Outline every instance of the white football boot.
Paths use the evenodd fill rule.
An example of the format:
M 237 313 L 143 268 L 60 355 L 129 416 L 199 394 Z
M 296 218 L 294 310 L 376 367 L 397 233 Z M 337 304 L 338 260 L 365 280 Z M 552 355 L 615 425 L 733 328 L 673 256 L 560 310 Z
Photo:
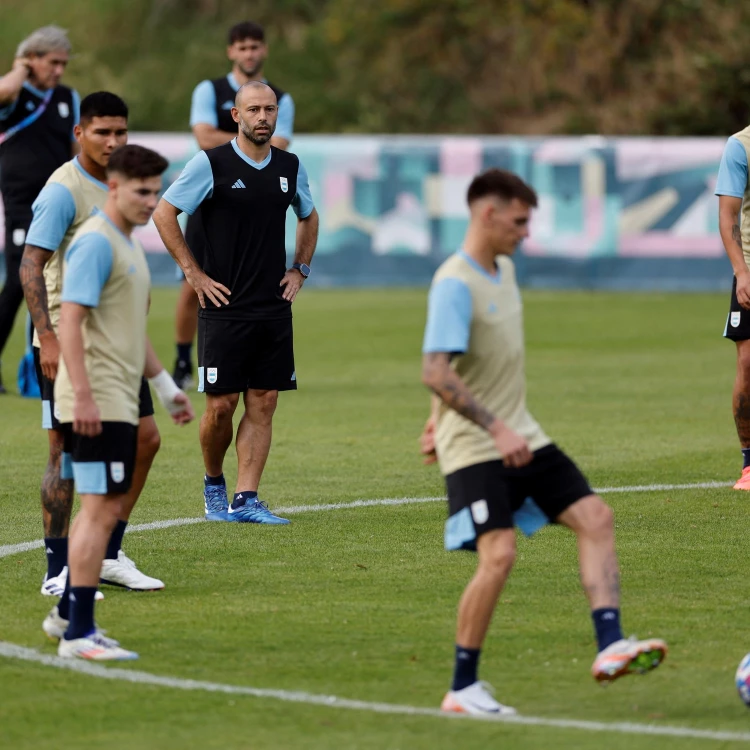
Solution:
M 598 654 L 592 666 L 592 674 L 595 679 L 603 683 L 612 681 L 622 676 L 633 673 L 644 674 L 658 667 L 666 656 L 668 651 L 666 643 L 660 639 L 653 639 L 639 640 L 633 636 L 628 639 L 621 639 L 611 644 Z
M 56 641 L 62 639 L 69 625 L 69 621 L 60 616 L 59 611 L 56 605 L 48 614 L 42 624 L 42 627 L 46 635 L 51 639 Z M 97 633 L 104 637 L 105 631 L 97 627 Z M 116 640 L 108 638 L 108 641 L 115 645 L 120 645 Z
M 77 658 L 95 661 L 121 661 L 138 659 L 137 653 L 121 648 L 117 642 L 104 636 L 99 631 L 82 638 L 68 640 L 61 638 L 58 647 L 58 656 L 65 658 Z
M 445 712 L 460 713 L 483 716 L 512 716 L 517 714 L 516 709 L 502 704 L 495 700 L 492 687 L 484 681 L 478 681 L 461 690 L 448 692 L 442 701 L 441 710 Z
M 147 576 L 138 570 L 135 563 L 120 549 L 117 559 L 105 559 L 102 564 L 100 579 L 102 583 L 114 585 L 137 591 L 150 591 L 163 589 L 165 585 L 161 580 Z
M 41 594 L 47 596 L 53 596 L 58 598 L 62 597 L 67 580 L 68 572 L 68 567 L 65 565 L 59 575 L 49 579 L 46 573 L 41 588 Z M 100 601 L 104 599 L 104 595 L 98 589 L 95 595 L 95 601 Z

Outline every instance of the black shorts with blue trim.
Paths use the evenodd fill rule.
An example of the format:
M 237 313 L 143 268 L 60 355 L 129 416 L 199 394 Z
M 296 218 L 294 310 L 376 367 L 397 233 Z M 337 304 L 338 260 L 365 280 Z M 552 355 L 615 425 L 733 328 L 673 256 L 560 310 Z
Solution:
M 42 403 L 42 429 L 61 430 L 61 424 L 56 415 L 54 392 L 54 382 L 43 376 L 40 361 L 40 348 L 35 346 L 33 350 L 34 365 L 40 389 L 40 396 Z M 139 397 L 139 418 L 154 416 L 154 406 L 148 382 L 144 376 L 141 382 Z
M 739 304 L 736 293 L 736 277 L 734 277 L 730 299 L 730 309 L 727 318 L 723 336 L 728 339 L 736 342 L 750 339 L 750 310 L 745 309 Z
M 489 531 L 517 527 L 529 536 L 549 523 L 556 523 L 560 514 L 577 501 L 593 493 L 588 481 L 572 460 L 553 443 L 534 452 L 534 459 L 527 465 L 520 468 L 505 467 L 501 460 L 480 463 L 459 470 L 445 477 L 448 497 L 449 515 L 445 528 L 445 547 L 449 550 L 476 550 L 476 538 Z
M 293 322 L 291 317 L 277 319 L 235 320 L 218 319 L 212 316 L 198 317 L 198 391 L 210 394 L 243 393 L 250 389 L 284 391 L 297 389 L 293 343 Z
M 72 423 L 65 423 L 61 425 L 64 437 L 64 451 L 71 459 L 65 459 L 61 474 L 65 478 L 71 464 L 75 487 L 79 494 L 112 495 L 121 495 L 127 493 L 132 484 L 137 448 L 137 426 L 124 422 L 114 422 L 104 421 L 102 425 L 102 432 L 94 437 L 83 436 L 74 432 Z

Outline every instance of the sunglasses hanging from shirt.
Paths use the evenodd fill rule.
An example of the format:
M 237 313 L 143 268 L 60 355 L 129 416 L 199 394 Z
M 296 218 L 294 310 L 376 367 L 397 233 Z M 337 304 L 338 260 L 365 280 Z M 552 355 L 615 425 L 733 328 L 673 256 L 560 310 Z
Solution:
M 34 123 L 45 111 L 52 97 L 54 90 L 49 88 L 45 93 L 44 97 L 40 105 L 31 113 L 28 116 L 5 132 L 0 134 L 0 146 L 14 135 L 20 131 Z

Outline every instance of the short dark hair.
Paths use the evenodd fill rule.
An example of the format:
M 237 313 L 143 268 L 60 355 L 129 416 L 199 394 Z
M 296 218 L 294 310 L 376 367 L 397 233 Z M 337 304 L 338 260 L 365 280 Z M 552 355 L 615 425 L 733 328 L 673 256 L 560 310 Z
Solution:
M 531 207 L 535 208 L 538 203 L 536 192 L 519 177 L 515 174 L 509 171 L 493 168 L 478 175 L 472 180 L 467 193 L 467 201 L 470 207 L 474 201 L 490 195 L 496 196 L 506 201 L 517 199 Z
M 237 42 L 243 41 L 247 39 L 263 42 L 265 41 L 265 34 L 264 29 L 260 24 L 250 21 L 245 21 L 234 25 L 229 29 L 228 36 L 228 44 L 231 45 Z
M 124 145 L 114 150 L 109 159 L 106 171 L 108 175 L 114 173 L 121 174 L 130 179 L 148 178 L 161 175 L 167 168 L 169 164 L 165 158 L 153 150 L 137 145 Z
M 124 101 L 117 95 L 107 91 L 98 91 L 88 95 L 80 102 L 80 124 L 86 123 L 95 117 L 119 117 L 128 118 L 128 108 Z

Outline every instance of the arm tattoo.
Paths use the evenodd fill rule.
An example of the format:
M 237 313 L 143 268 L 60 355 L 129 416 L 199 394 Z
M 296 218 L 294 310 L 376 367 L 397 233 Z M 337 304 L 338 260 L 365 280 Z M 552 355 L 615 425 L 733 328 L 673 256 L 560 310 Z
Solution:
M 48 309 L 47 292 L 43 274 L 44 266 L 49 256 L 48 252 L 32 246 L 27 246 L 21 261 L 19 274 L 25 297 L 34 327 L 38 333 L 53 332 Z
M 732 226 L 732 237 L 734 241 L 738 244 L 741 249 L 742 247 L 742 239 L 741 230 L 739 224 L 735 223 Z
M 494 415 L 477 402 L 463 381 L 449 366 L 449 355 L 445 353 L 429 353 L 424 356 L 424 380 L 433 391 L 444 403 L 469 420 L 487 430 L 495 420 Z

